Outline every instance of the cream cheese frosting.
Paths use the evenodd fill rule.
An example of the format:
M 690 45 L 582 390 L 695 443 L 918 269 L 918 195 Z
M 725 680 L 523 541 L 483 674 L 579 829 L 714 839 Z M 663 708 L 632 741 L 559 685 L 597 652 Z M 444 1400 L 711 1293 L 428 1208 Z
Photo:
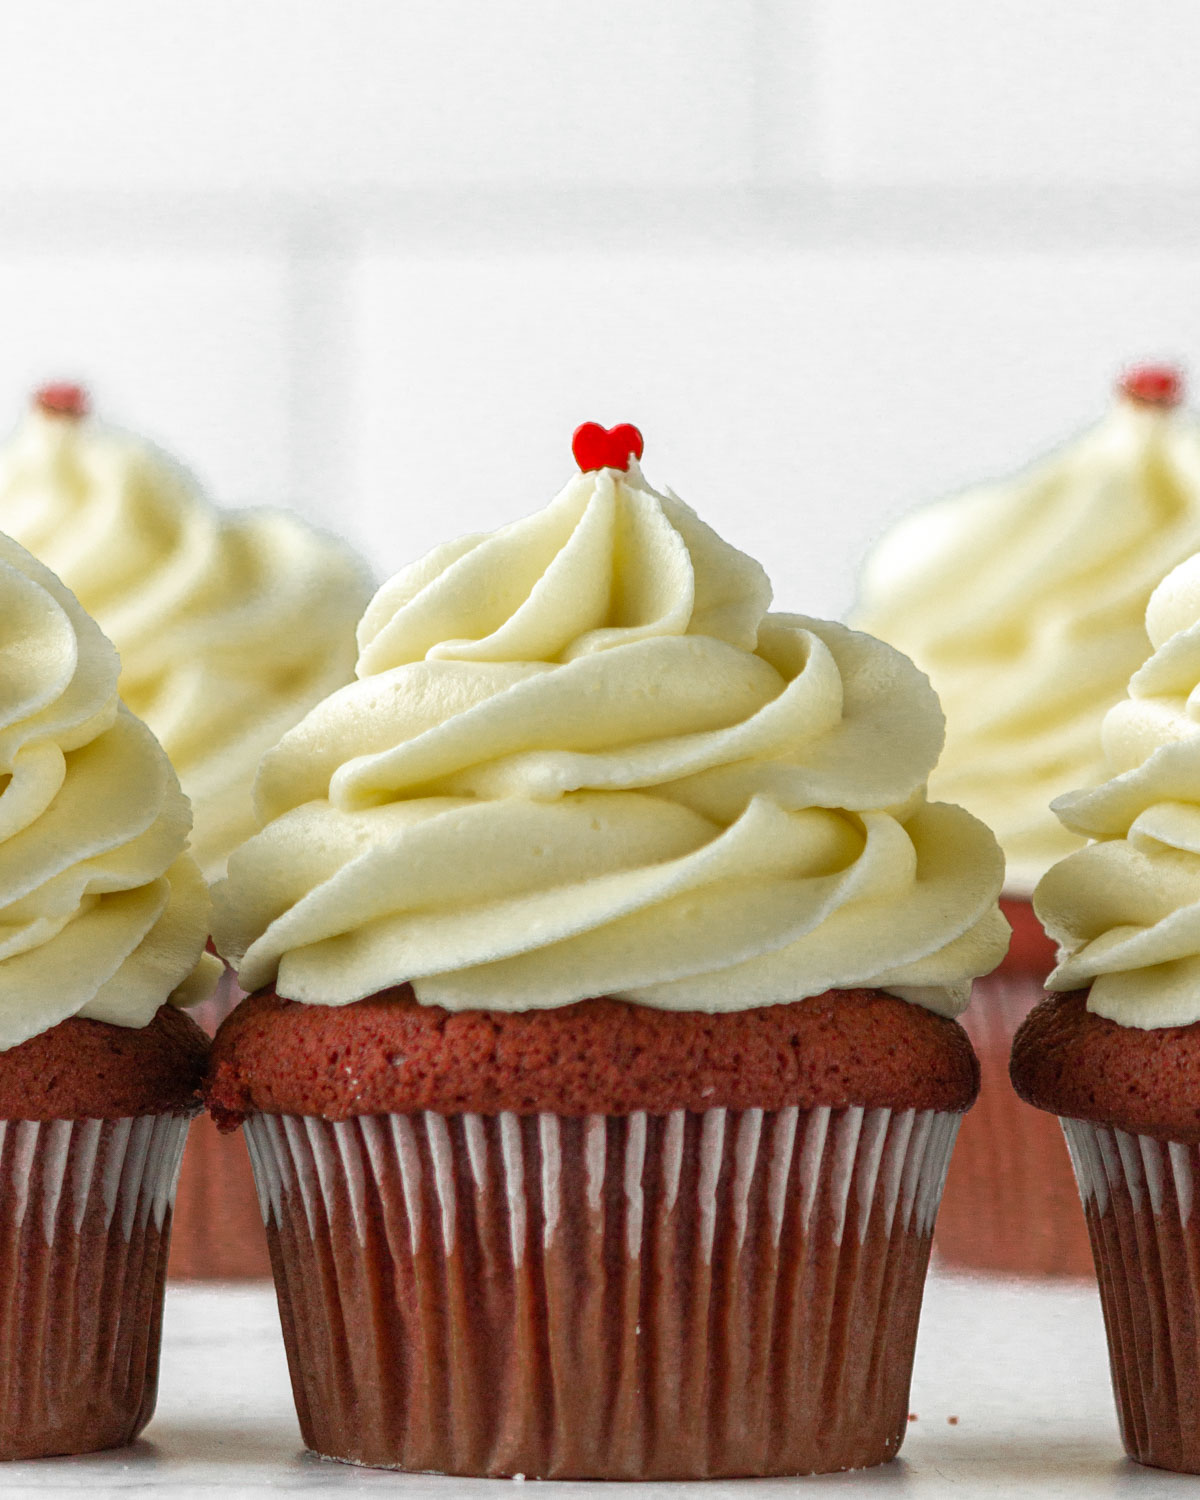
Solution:
M 184 1006 L 205 998 L 220 966 L 204 953 L 210 917 L 210 899 L 198 866 L 185 851 L 191 819 L 187 801 L 163 751 L 147 728 L 117 701 L 118 662 L 115 650 L 58 579 L 17 544 L 0 534 L 0 1049 L 7 1049 L 75 1015 L 137 1028 L 148 1023 L 165 1000 Z
M 897 645 L 929 673 L 948 719 L 945 750 L 930 783 L 931 794 L 962 803 L 993 827 L 1007 855 L 1007 889 L 1028 895 L 1041 874 L 1082 842 L 1049 813 L 1054 796 L 1101 781 L 1106 773 L 1099 732 L 1101 721 L 1148 652 L 1143 617 L 1151 591 L 1171 568 L 1200 547 L 1200 424 L 1190 413 L 1124 395 L 1100 424 L 1017 477 L 920 510 L 889 533 L 868 563 L 854 623 Z
M 1053 805 L 1060 820 L 1076 835 L 1093 841 L 1048 871 L 1033 896 L 1036 913 L 1060 947 L 1059 962 L 1047 983 L 1052 990 L 1090 989 L 1087 1008 L 1124 1025 L 1147 1028 L 1188 1024 L 1200 1020 L 1200 557 L 1196 555 L 1172 571 L 1151 596 L 1145 623 L 1154 651 L 1129 682 L 1128 697 L 1110 710 L 1103 724 L 1103 744 L 1110 776 L 1102 785 L 1062 796 Z
M 122 698 L 153 730 L 171 758 L 194 808 L 193 851 L 209 879 L 222 872 L 229 849 L 254 831 L 251 791 L 258 760 L 310 707 L 354 675 L 354 627 L 371 592 L 363 568 L 347 547 L 284 513 L 267 510 L 221 511 L 211 505 L 181 468 L 143 441 L 76 415 L 34 408 L 0 455 L 0 525 L 62 577 L 120 651 Z
M 663 1008 L 721 1011 L 793 1000 L 838 987 L 881 986 L 949 1015 L 964 1007 L 972 979 L 1000 962 L 1009 934 L 997 907 L 1003 860 L 990 832 L 962 809 L 926 802 L 925 784 L 942 742 L 943 719 L 927 679 L 893 648 L 837 624 L 767 611 L 772 592 L 761 566 L 723 541 L 674 496 L 655 493 L 634 465 L 579 474 L 545 510 L 489 535 L 470 535 L 437 548 L 380 588 L 359 625 L 358 680 L 325 699 L 263 759 L 254 793 L 263 830 L 235 852 L 215 892 L 215 940 L 249 991 L 273 983 L 284 997 L 340 1005 L 410 980 L 420 1001 L 453 1009 L 526 1010 L 607 994 Z

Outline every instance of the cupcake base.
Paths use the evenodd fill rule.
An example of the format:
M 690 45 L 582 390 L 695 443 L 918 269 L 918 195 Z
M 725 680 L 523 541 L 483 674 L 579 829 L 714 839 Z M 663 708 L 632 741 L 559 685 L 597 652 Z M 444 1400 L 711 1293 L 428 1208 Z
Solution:
M 0 1121 L 0 1459 L 15 1459 L 82 1453 L 131 1443 L 150 1418 L 156 1398 L 161 1322 L 173 1191 L 190 1118 L 168 1114 L 110 1120 Z
M 175 1204 L 169 1274 L 172 1279 L 201 1280 L 268 1280 L 272 1272 L 252 1173 L 244 1142 L 235 1135 L 221 1133 L 206 1113 L 194 1121 L 184 1156 Z M 222 1022 L 245 997 L 232 970 L 227 967 L 212 996 L 189 1013 L 211 1037 Z
M 360 1464 L 460 1475 L 635 1479 L 798 1474 L 868 1466 L 895 1456 L 906 1430 L 909 1381 L 933 1223 L 960 1115 L 950 1112 L 783 1108 L 588 1116 L 420 1113 L 366 1116 L 335 1123 L 311 1116 L 252 1114 L 244 1125 L 261 1197 L 297 1409 L 305 1444 L 322 1455 Z
M 1055 1119 L 1020 1100 L 1009 1079 L 1010 1050 L 1018 1027 L 1044 993 L 1039 976 L 1003 970 L 975 982 L 970 1006 L 960 1019 L 980 1059 L 981 1087 L 976 1106 L 965 1120 L 948 1177 L 933 1250 L 939 1262 L 956 1269 L 1027 1276 L 1090 1277 L 1093 1271 L 1091 1250 L 1068 1154 Z
M 1188 1473 L 1200 1473 L 1200 1203 L 1200 1146 L 1171 1143 L 1080 1120 L 1061 1119 L 1074 1164 L 1091 1239 L 1109 1347 L 1113 1385 L 1123 1442 L 1130 1457 L 1143 1464 Z

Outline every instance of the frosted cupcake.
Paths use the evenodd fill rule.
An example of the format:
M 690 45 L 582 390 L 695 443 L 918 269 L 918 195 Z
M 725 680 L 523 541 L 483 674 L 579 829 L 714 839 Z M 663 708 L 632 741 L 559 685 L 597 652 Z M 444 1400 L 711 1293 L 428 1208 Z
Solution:
M 360 623 L 358 682 L 325 700 L 263 760 L 255 793 L 263 830 L 235 853 L 216 892 L 218 945 L 254 994 L 225 1022 L 215 1042 L 209 1104 L 227 1126 L 244 1120 L 258 1176 L 302 1433 L 316 1452 L 355 1462 L 459 1474 L 629 1478 L 794 1473 L 877 1464 L 899 1448 L 932 1222 L 958 1121 L 976 1092 L 976 1063 L 955 1015 L 1008 940 L 996 903 L 1003 862 L 990 832 L 965 812 L 924 798 L 943 726 L 929 683 L 896 651 L 835 624 L 772 612 L 764 571 L 641 476 L 636 429 L 577 433 L 578 474 L 545 510 L 499 531 L 448 542 L 383 586 Z
M 1012 1080 L 1024 1099 L 1062 1118 L 1083 1198 L 1106 1322 L 1116 1398 L 1125 1446 L 1135 1460 L 1168 1468 L 1200 1473 L 1200 1313 L 1195 1268 L 1200 1262 L 1200 1230 L 1195 1211 L 1200 1172 L 1200 562 L 1198 555 L 1173 571 L 1154 593 L 1145 618 L 1153 653 L 1130 681 L 1128 698 L 1107 714 L 1103 738 L 1110 778 L 1098 787 L 1059 798 L 1054 808 L 1072 834 L 1094 841 L 1047 872 L 1034 893 L 1037 914 L 1060 945 L 1060 961 L 1047 983 L 1054 994 L 1035 1009 L 1016 1036 Z
M 117 654 L 64 586 L 17 544 L 0 534 L 0 1266 L 6 1291 L 0 1307 L 0 1458 L 86 1452 L 131 1442 L 153 1413 L 172 1196 L 188 1125 L 197 1110 L 207 1051 L 205 1034 L 176 1007 L 203 999 L 220 966 L 203 953 L 211 914 L 203 878 L 185 849 L 190 822 L 189 807 L 164 753 L 144 725 L 117 703 Z
M 1007 1057 L 1016 1026 L 1040 996 L 1055 955 L 1028 902 L 1037 879 L 1082 842 L 1049 811 L 1054 797 L 1105 778 L 1099 725 L 1148 651 L 1143 621 L 1150 592 L 1170 569 L 1200 547 L 1200 423 L 1180 408 L 1182 381 L 1171 369 L 1144 368 L 1126 376 L 1111 413 L 1101 423 L 1016 477 L 918 511 L 886 538 L 866 567 L 857 623 L 901 648 L 929 673 L 947 715 L 947 741 L 930 791 L 966 806 L 993 827 L 1007 856 L 1004 909 L 1014 928 L 1013 946 L 999 971 L 979 983 L 965 1023 L 980 1056 L 984 1076 L 979 1105 L 962 1134 L 939 1222 L 938 1252 L 953 1264 L 1025 1273 L 1090 1274 L 1090 1254 L 1079 1222 L 1068 1160 L 1054 1124 L 1022 1108 L 1007 1083 Z
M 371 591 L 365 569 L 348 547 L 282 510 L 219 510 L 206 500 L 186 471 L 148 443 L 90 419 L 84 394 L 74 387 L 48 387 L 0 454 L 0 526 L 60 575 L 116 646 L 121 660 L 121 699 L 151 727 L 173 763 L 194 810 L 193 851 L 208 880 L 222 874 L 229 851 L 255 830 L 250 792 L 259 758 L 316 703 L 354 676 L 354 629 Z
M 228 851 L 254 831 L 251 786 L 260 756 L 311 707 L 354 675 L 354 627 L 370 594 L 363 567 L 347 547 L 282 511 L 223 511 L 211 506 L 185 471 L 149 443 L 91 420 L 79 387 L 47 386 L 0 456 L 0 525 L 60 575 L 121 653 L 121 698 L 148 724 L 167 752 L 194 807 L 193 852 L 209 880 L 223 872 Z M 223 1277 L 268 1274 L 248 1165 L 239 1143 L 220 1141 L 206 1119 L 193 1132 L 178 1199 L 173 1274 Z M 229 976 L 198 1017 L 212 1031 L 239 997 Z

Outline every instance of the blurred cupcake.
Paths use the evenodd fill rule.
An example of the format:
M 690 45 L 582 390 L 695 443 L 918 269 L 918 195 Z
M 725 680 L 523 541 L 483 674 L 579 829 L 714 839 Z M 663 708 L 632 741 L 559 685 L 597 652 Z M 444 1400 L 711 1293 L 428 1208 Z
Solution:
M 198 1108 L 208 1046 L 204 1033 L 176 1007 L 202 999 L 220 966 L 204 954 L 210 903 L 200 871 L 185 850 L 191 814 L 168 760 L 146 727 L 117 702 L 117 654 L 64 586 L 21 547 L 0 535 L 0 1257 L 5 1293 L 0 1309 L 0 1363 L 6 1378 L 0 1410 L 0 1458 L 85 1452 L 130 1443 L 149 1419 L 155 1402 L 161 1313 L 175 1180 L 190 1119 Z
M 0 526 L 60 576 L 117 647 L 121 659 L 121 699 L 152 728 L 175 768 L 194 811 L 193 852 L 209 881 L 223 873 L 229 851 L 255 831 L 251 792 L 258 760 L 308 709 L 353 677 L 355 659 L 354 628 L 371 592 L 364 566 L 345 544 L 281 510 L 220 510 L 209 503 L 186 472 L 149 443 L 91 420 L 83 393 L 73 387 L 47 387 L 0 455 Z
M 1014 942 L 1002 967 L 978 983 L 964 1023 L 979 1053 L 983 1077 L 979 1105 L 961 1135 L 939 1222 L 937 1250 L 951 1265 L 1032 1274 L 1090 1275 L 1090 1255 L 1078 1216 L 1068 1158 L 1054 1125 L 1023 1108 L 1008 1085 L 1007 1062 L 1015 1027 L 1038 999 L 1054 960 L 1054 945 L 1043 936 L 1028 899 L 1039 876 L 1082 842 L 1049 811 L 1055 796 L 1104 778 L 1099 725 L 1148 651 L 1143 621 L 1150 592 L 1170 569 L 1200 547 L 1200 423 L 1180 406 L 1183 382 L 1174 370 L 1147 367 L 1129 372 L 1110 414 L 1098 425 L 1016 477 L 918 511 L 887 536 L 867 565 L 856 623 L 898 646 L 929 673 L 947 716 L 946 743 L 930 792 L 963 804 L 993 827 L 1007 857 L 1004 909 L 1014 928 Z
M 43 387 L 19 430 L 0 452 L 0 526 L 60 575 L 118 648 L 121 698 L 150 726 L 171 759 L 194 809 L 193 852 L 209 880 L 223 872 L 229 851 L 255 830 L 250 790 L 260 756 L 315 703 L 352 678 L 355 658 L 354 627 L 370 594 L 364 568 L 347 546 L 280 510 L 222 511 L 209 504 L 186 471 L 148 443 L 89 419 L 85 394 L 76 386 Z M 221 1139 L 206 1118 L 193 1131 L 178 1194 L 172 1274 L 203 1278 L 269 1275 L 252 1180 L 241 1142 Z M 230 973 L 196 1017 L 212 1032 L 240 997 Z
M 1054 808 L 1072 834 L 1095 841 L 1054 867 L 1039 883 L 1034 898 L 1039 917 L 1060 945 L 1060 961 L 1047 983 L 1053 994 L 1034 1010 L 1016 1036 L 1012 1062 L 1013 1085 L 1031 1104 L 1060 1116 L 1070 1146 L 1088 1223 L 1107 1328 L 1115 1393 L 1126 1449 L 1139 1462 L 1200 1473 L 1200 1297 L 1195 1267 L 1200 1263 L 1200 1228 L 1194 1211 L 1200 1179 L 1200 560 L 1199 555 L 1174 570 L 1153 594 L 1145 620 L 1154 652 L 1130 681 L 1128 699 L 1109 711 L 1102 735 L 1111 778 L 1099 787 L 1058 798 Z
M 637 430 L 586 427 L 575 438 L 581 474 L 531 519 L 441 546 L 380 589 L 359 626 L 359 681 L 320 704 L 264 758 L 255 793 L 264 830 L 234 854 L 215 892 L 217 944 L 255 994 L 224 1023 L 215 1042 L 209 1105 L 226 1126 L 244 1120 L 259 1182 L 302 1433 L 317 1453 L 355 1462 L 458 1474 L 630 1478 L 795 1473 L 874 1465 L 899 1449 L 932 1223 L 958 1121 L 976 1093 L 976 1060 L 953 1017 L 1008 938 L 996 905 L 1003 863 L 991 834 L 965 812 L 924 799 L 943 726 L 930 686 L 897 651 L 836 624 L 773 613 L 764 571 L 641 476 Z

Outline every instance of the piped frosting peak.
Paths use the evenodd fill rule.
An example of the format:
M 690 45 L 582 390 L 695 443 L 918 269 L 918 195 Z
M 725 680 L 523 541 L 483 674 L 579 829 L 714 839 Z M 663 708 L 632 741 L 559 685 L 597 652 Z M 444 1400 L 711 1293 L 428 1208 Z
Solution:
M 964 1006 L 971 980 L 1000 961 L 1008 935 L 996 905 L 1003 862 L 990 832 L 961 809 L 927 803 L 924 785 L 940 748 L 943 720 L 927 680 L 896 650 L 836 624 L 768 611 L 771 590 L 761 566 L 723 541 L 675 496 L 654 492 L 635 460 L 578 474 L 546 509 L 491 534 L 467 536 L 439 547 L 380 588 L 359 625 L 358 680 L 322 702 L 263 759 L 255 792 L 262 831 L 236 852 L 215 891 L 217 943 L 250 989 L 270 984 L 297 1000 L 340 1005 L 408 980 L 421 1001 L 454 1009 L 532 1009 L 608 994 L 659 1007 L 719 1011 L 793 1000 L 835 987 L 882 986 L 949 1014 Z

